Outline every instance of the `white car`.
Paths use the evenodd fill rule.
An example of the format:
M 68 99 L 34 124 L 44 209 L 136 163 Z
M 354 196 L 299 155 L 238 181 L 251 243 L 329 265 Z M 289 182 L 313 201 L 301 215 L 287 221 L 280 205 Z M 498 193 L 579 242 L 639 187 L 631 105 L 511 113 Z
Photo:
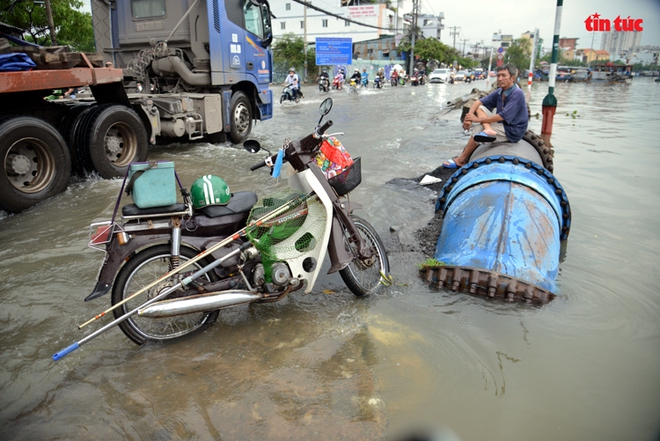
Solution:
M 429 82 L 434 83 L 449 83 L 451 78 L 451 70 L 444 68 L 440 68 L 434 70 L 429 76 Z

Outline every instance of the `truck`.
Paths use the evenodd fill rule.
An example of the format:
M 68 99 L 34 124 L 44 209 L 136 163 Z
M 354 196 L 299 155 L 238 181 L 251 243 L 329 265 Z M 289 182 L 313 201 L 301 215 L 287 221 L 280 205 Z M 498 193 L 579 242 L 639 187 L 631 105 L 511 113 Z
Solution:
M 213 143 L 229 140 L 239 144 L 250 134 L 254 120 L 266 120 L 272 117 L 274 99 L 268 85 L 272 80 L 272 54 L 269 47 L 272 41 L 271 12 L 267 0 L 92 0 L 91 5 L 96 48 L 103 58 L 101 65 L 95 65 L 82 53 L 83 65 L 70 66 L 65 63 L 58 69 L 50 69 L 48 63 L 28 72 L 0 72 L 0 95 L 4 104 L 0 110 L 0 157 L 3 166 L 0 175 L 0 209 L 12 212 L 20 212 L 64 190 L 72 173 L 82 175 L 93 171 L 104 178 L 124 177 L 131 162 L 147 161 L 149 145 L 157 142 L 207 140 Z M 85 87 L 91 90 L 90 98 L 44 100 L 54 89 Z

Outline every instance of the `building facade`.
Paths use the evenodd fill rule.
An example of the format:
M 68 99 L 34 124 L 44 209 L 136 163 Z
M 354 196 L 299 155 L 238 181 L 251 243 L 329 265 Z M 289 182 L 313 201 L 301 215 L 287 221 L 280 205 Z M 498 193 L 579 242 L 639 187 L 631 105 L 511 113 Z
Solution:
M 386 4 L 371 4 L 356 6 L 341 6 L 338 1 L 335 7 L 331 2 L 315 3 L 315 5 L 333 15 L 307 7 L 296 2 L 285 0 L 271 3 L 272 14 L 276 17 L 272 21 L 274 39 L 281 38 L 284 34 L 292 33 L 305 39 L 308 44 L 314 44 L 317 37 L 330 38 L 351 38 L 355 42 L 377 39 L 385 35 L 395 35 L 398 20 L 395 12 L 387 8 Z M 370 26 L 362 26 L 354 22 L 362 23 Z
M 642 32 L 633 31 L 631 32 L 612 31 L 610 32 L 603 32 L 601 39 L 601 50 L 607 51 L 615 59 L 627 52 L 631 52 L 635 47 L 640 46 L 641 42 Z

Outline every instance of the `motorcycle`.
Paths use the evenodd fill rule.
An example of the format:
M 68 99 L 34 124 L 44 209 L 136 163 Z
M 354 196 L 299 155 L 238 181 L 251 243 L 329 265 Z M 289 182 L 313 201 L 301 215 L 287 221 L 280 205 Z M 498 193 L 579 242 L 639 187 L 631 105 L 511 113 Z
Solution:
M 318 80 L 319 91 L 324 92 L 328 92 L 329 88 L 329 80 L 327 77 L 321 76 Z
M 377 75 L 374 79 L 373 86 L 373 88 L 381 89 L 382 87 L 382 79 L 381 77 Z
M 398 80 L 398 76 L 391 76 L 391 86 L 393 87 L 397 87 L 399 82 Z
M 334 78 L 333 81 L 332 88 L 337 90 L 341 90 L 342 88 L 343 81 L 343 77 L 341 74 L 337 74 Z
M 411 86 L 418 86 L 419 83 L 418 76 L 417 74 L 413 74 L 410 79 L 411 83 Z
M 359 93 L 357 82 L 355 79 L 351 78 L 349 81 L 349 93 L 352 94 L 354 93 L 357 94 Z
M 364 76 L 362 76 L 361 81 L 361 87 L 364 88 L 368 88 L 368 84 L 369 82 L 368 77 Z
M 293 101 L 297 103 L 299 102 L 301 98 L 301 94 L 300 92 L 296 93 L 294 98 L 294 89 L 290 86 L 292 85 L 285 85 L 283 88 L 282 93 L 280 99 L 280 104 L 281 104 L 285 101 Z
M 278 177 L 283 163 L 288 162 L 294 171 L 288 181 L 293 190 L 273 194 L 258 201 L 256 195 L 250 191 L 232 193 L 227 205 L 212 205 L 193 210 L 190 194 L 179 184 L 185 202 L 164 207 L 138 208 L 133 204 L 122 207 L 121 220 L 91 224 L 89 247 L 106 252 L 94 291 L 84 300 L 92 300 L 112 291 L 110 308 L 79 326 L 79 329 L 113 312 L 114 320 L 52 356 L 57 361 L 116 325 L 133 342 L 140 344 L 153 340 L 175 339 L 214 323 L 220 310 L 244 304 L 277 302 L 292 292 L 303 289 L 306 294 L 312 292 L 327 252 L 331 263 L 329 273 L 338 272 L 349 290 L 359 297 L 375 293 L 383 286 L 391 283 L 388 256 L 379 235 L 367 221 L 353 214 L 361 206 L 347 197 L 361 182 L 360 158 L 339 160 L 327 151 L 327 145 L 338 146 L 337 134 L 325 134 L 333 122 L 320 123 L 332 108 L 332 98 L 327 98 L 320 106 L 321 117 L 313 133 L 295 141 L 287 138 L 276 155 L 269 153 L 265 159 L 249 168 L 254 171 L 268 165 L 273 176 Z M 243 144 L 246 150 L 255 154 L 263 149 L 257 141 L 249 140 Z M 329 157 L 338 165 L 343 167 L 326 167 Z M 121 199 L 122 187 L 115 209 L 116 215 Z

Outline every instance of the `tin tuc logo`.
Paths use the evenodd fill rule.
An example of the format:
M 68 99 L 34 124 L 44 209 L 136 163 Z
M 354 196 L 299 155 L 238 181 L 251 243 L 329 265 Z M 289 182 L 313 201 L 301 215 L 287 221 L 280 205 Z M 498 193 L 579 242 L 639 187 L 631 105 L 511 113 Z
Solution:
M 608 32 L 612 30 L 612 22 L 613 24 L 613 30 L 621 32 L 627 32 L 636 31 L 640 32 L 643 31 L 643 19 L 634 19 L 629 16 L 626 18 L 622 18 L 619 16 L 611 22 L 609 19 L 601 18 L 600 14 L 594 13 L 587 18 L 584 23 L 587 31 L 591 32 L 595 31 L 604 32 Z

